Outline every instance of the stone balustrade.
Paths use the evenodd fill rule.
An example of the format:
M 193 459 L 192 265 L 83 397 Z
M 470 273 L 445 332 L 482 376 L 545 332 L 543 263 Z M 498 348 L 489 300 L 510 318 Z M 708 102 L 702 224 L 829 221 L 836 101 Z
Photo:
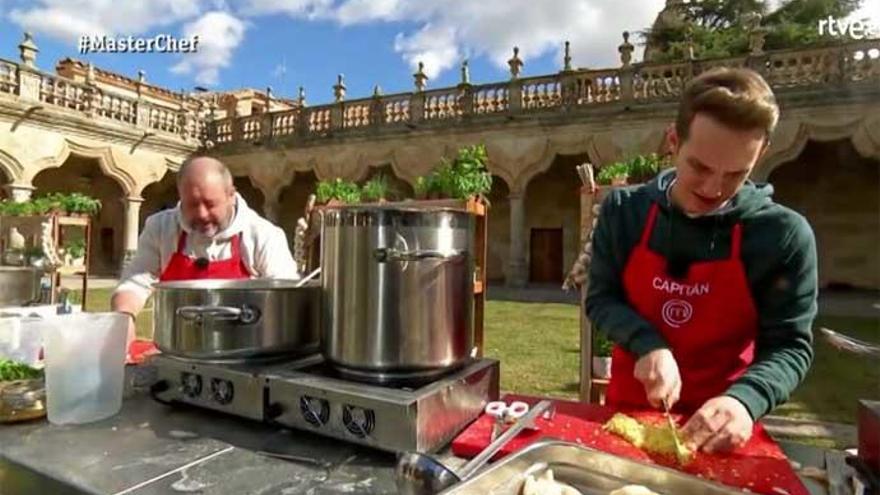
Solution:
M 434 127 L 456 126 L 465 121 L 541 113 L 564 113 L 616 105 L 632 107 L 676 100 L 689 80 L 701 72 L 718 66 L 749 67 L 761 72 L 774 89 L 807 89 L 820 86 L 866 85 L 876 87 L 880 82 L 880 40 L 866 40 L 830 46 L 773 51 L 723 59 L 693 60 L 676 63 L 630 63 L 631 48 L 626 37 L 621 49 L 622 67 L 594 70 L 568 68 L 556 74 L 519 78 L 521 62 L 514 56 L 510 81 L 476 85 L 470 84 L 466 64 L 462 69 L 462 82 L 458 86 L 424 90 L 424 80 L 417 80 L 415 92 L 384 95 L 378 90 L 369 98 L 346 100 L 342 79 L 334 86 L 337 97 L 334 103 L 309 107 L 304 105 L 295 108 L 212 120 L 208 112 L 183 106 L 161 105 L 144 98 L 134 98 L 112 93 L 92 83 L 80 82 L 43 72 L 32 66 L 0 59 L 0 93 L 77 112 L 85 116 L 105 119 L 159 133 L 178 136 L 184 140 L 202 142 L 206 139 L 215 145 L 262 141 L 286 137 L 315 138 L 345 132 L 362 132 L 369 129 L 406 129 L 422 125 Z
M 513 76 L 510 81 L 479 85 L 464 82 L 458 86 L 384 96 L 377 94 L 370 98 L 355 100 L 341 100 L 335 103 L 271 113 L 269 118 L 249 116 L 223 119 L 208 123 L 208 135 L 218 144 L 290 135 L 308 137 L 373 127 L 390 128 L 413 127 L 420 124 L 432 126 L 454 126 L 465 120 L 536 113 L 569 112 L 573 110 L 596 108 L 605 105 L 645 105 L 676 100 L 689 80 L 699 73 L 719 66 L 752 68 L 762 73 L 774 89 L 809 88 L 823 85 L 880 84 L 880 40 L 867 40 L 831 46 L 763 52 L 757 55 L 662 64 L 650 63 L 631 64 L 625 59 L 621 68 L 594 70 L 568 70 L 549 75 L 521 78 Z M 263 125 L 271 126 L 267 133 Z
M 79 82 L 7 60 L 0 59 L 0 95 L 10 95 L 25 104 L 44 104 L 53 108 L 62 108 L 79 114 L 87 118 L 97 118 L 139 128 L 151 132 L 177 136 L 186 141 L 201 142 L 206 136 L 206 118 L 191 109 L 157 104 L 145 98 L 135 98 L 119 94 L 88 82 Z

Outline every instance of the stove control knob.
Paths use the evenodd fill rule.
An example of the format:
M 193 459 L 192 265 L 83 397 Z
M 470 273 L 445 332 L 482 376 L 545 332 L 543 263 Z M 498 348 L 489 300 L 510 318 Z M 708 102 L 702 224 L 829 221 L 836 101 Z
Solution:
M 213 378 L 211 381 L 211 390 L 212 398 L 218 403 L 222 405 L 230 403 L 234 397 L 234 387 L 231 381 L 217 378 Z
M 182 372 L 180 380 L 181 382 L 181 391 L 186 397 L 195 398 L 201 395 L 202 389 L 202 380 L 201 376 L 193 373 L 186 372 Z

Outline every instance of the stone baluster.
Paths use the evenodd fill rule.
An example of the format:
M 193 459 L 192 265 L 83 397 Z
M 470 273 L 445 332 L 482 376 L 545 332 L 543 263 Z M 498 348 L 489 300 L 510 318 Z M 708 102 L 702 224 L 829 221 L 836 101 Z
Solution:
M 522 109 L 522 83 L 519 77 L 524 63 L 519 57 L 519 47 L 513 47 L 513 57 L 507 61 L 510 68 L 511 79 L 508 84 L 508 111 L 512 114 L 520 113 Z
M 232 134 L 232 141 L 238 142 L 242 141 L 243 137 L 243 118 L 239 113 L 237 104 L 232 106 L 231 107 L 231 111 L 229 112 L 231 132 Z
M 18 47 L 20 51 L 20 59 L 25 66 L 29 68 L 36 69 L 36 56 L 39 50 L 32 37 L 32 33 L 25 31 L 23 40 Z
M 272 139 L 273 133 L 273 122 L 274 124 L 273 116 L 271 112 L 272 98 L 272 88 L 267 86 L 265 97 L 265 110 L 261 117 L 261 125 L 260 129 L 261 133 L 261 139 L 264 143 Z
M 149 102 L 145 99 L 144 95 L 146 80 L 146 74 L 144 70 L 138 70 L 137 89 L 136 118 L 135 126 L 145 129 L 149 128 L 150 123 L 149 121 L 151 108 Z
M 524 66 L 524 62 L 520 59 L 519 54 L 519 48 L 514 46 L 513 51 L 513 57 L 507 61 L 510 70 L 511 80 L 518 79 L 521 72 L 522 67 Z
M 564 53 L 563 68 L 559 75 L 561 98 L 561 102 L 564 107 L 576 104 L 579 98 L 578 89 L 578 82 L 571 65 L 571 59 L 570 42 L 565 40 L 564 49 Z
M 206 134 L 206 140 L 205 147 L 210 149 L 217 144 L 218 135 L 217 130 L 216 114 L 217 106 L 217 97 L 216 94 L 209 100 L 208 107 Z
M 375 85 L 370 106 L 368 118 L 370 126 L 379 126 L 383 124 L 385 120 L 385 113 L 382 88 L 378 85 Z
M 754 12 L 749 12 L 742 17 L 748 34 L 749 50 L 746 66 L 766 76 L 767 75 L 766 58 L 763 50 L 766 36 L 768 32 L 767 28 L 761 26 L 762 17 L 760 13 Z
M 634 99 L 634 69 L 632 65 L 632 53 L 635 48 L 633 44 L 629 42 L 630 33 L 627 30 L 622 33 L 624 42 L 617 48 L 620 54 L 621 66 L 619 71 L 620 97 L 622 102 L 632 102 Z
M 344 78 L 343 74 L 339 74 L 337 78 L 337 82 L 333 87 L 334 96 L 336 104 L 331 108 L 331 120 L 330 125 L 331 129 L 341 129 L 344 125 L 344 104 L 346 89 L 344 82 Z
M 22 100 L 28 100 L 36 102 L 41 100 L 40 94 L 42 78 L 37 71 L 36 60 L 36 56 L 39 51 L 30 32 L 25 32 L 24 38 L 19 46 L 21 63 L 17 72 L 18 78 L 19 95 Z
M 571 63 L 572 59 L 570 49 L 570 42 L 565 40 L 564 48 L 563 71 L 573 71 Z
M 84 107 L 83 109 L 86 115 L 91 118 L 95 116 L 97 110 L 100 104 L 100 94 L 97 86 L 94 66 L 90 61 L 87 65 L 85 83 L 86 87 L 83 94 L 84 102 L 83 101 Z
M 468 62 L 465 58 L 461 66 L 461 80 L 458 86 L 459 93 L 458 100 L 459 108 L 464 116 L 468 116 L 472 114 L 474 105 L 473 98 L 473 90 L 470 82 Z
M 422 121 L 424 117 L 424 113 L 425 101 L 424 92 L 428 78 L 424 71 L 424 63 L 419 61 L 417 70 L 413 75 L 415 88 L 415 92 L 411 94 L 409 107 L 410 115 L 410 123 L 414 125 Z

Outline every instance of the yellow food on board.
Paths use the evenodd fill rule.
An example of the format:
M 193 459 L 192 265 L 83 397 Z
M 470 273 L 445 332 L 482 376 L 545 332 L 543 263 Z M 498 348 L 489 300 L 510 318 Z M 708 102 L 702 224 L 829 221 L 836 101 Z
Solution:
M 671 428 L 667 425 L 653 425 L 644 423 L 622 413 L 616 413 L 602 428 L 625 439 L 637 447 L 647 452 L 676 457 L 686 463 L 692 459 L 693 453 L 682 444 L 682 451 L 677 451 Z

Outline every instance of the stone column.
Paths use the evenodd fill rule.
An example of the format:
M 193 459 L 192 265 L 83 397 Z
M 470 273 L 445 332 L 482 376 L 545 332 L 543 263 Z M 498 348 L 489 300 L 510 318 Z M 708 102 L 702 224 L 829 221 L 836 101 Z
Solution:
M 29 184 L 16 184 L 8 184 L 4 186 L 8 194 L 14 202 L 24 202 L 29 200 L 35 188 Z
M 139 196 L 129 196 L 122 199 L 125 211 L 124 238 L 124 248 L 123 267 L 133 257 L 137 249 L 139 232 L 139 212 L 144 199 Z
M 266 219 L 279 226 L 280 214 L 280 196 L 281 188 L 277 188 L 273 194 L 265 194 L 265 197 L 263 207 L 264 214 Z
M 525 254 L 525 194 L 522 192 L 512 192 L 509 196 L 510 214 L 510 229 L 511 239 L 507 278 L 507 285 L 514 287 L 524 287 L 527 282 L 527 266 Z

